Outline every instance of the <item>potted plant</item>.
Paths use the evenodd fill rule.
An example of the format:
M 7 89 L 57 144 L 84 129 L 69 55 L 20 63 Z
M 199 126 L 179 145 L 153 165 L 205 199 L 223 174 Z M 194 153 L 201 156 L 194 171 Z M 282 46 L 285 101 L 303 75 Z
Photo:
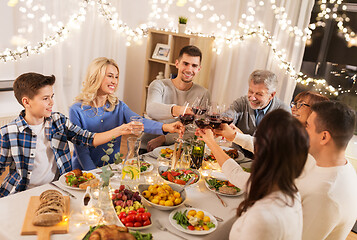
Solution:
M 187 21 L 188 19 L 185 17 L 181 16 L 179 17 L 178 32 L 181 33 L 185 33 Z

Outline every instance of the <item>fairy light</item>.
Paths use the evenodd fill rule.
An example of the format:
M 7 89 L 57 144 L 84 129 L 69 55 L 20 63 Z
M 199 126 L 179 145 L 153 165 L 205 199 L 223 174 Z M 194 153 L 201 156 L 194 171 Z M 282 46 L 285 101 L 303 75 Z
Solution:
M 348 44 L 348 47 L 357 46 L 357 41 L 356 34 L 349 26 L 345 26 L 345 23 L 350 21 L 350 20 L 345 13 L 341 14 L 337 13 L 340 8 L 343 12 L 347 10 L 347 6 L 342 4 L 344 0 L 339 0 L 337 1 L 331 0 L 328 2 L 325 0 L 321 0 L 316 3 L 319 5 L 320 11 L 317 15 L 316 22 L 309 25 L 310 30 L 312 31 L 316 29 L 316 27 L 325 27 L 325 23 L 324 20 L 333 19 L 337 24 L 338 30 Z
M 44 53 L 48 49 L 53 46 L 67 38 L 69 32 L 69 28 L 79 24 L 85 20 L 86 11 L 87 5 L 87 1 L 83 1 L 81 5 L 82 5 L 80 9 L 78 14 L 75 14 L 70 17 L 70 19 L 66 25 L 60 27 L 58 26 L 54 34 L 51 35 L 44 38 L 44 40 L 40 42 L 33 46 L 27 45 L 23 47 L 18 47 L 15 51 L 7 48 L 4 52 L 0 53 L 0 60 L 4 62 L 12 61 L 16 61 L 20 59 L 25 56 L 29 57 L 30 55 Z
M 286 60 L 286 49 L 278 50 L 277 43 L 268 31 L 264 29 L 264 25 L 260 22 L 258 26 L 253 25 L 255 10 L 252 8 L 256 5 L 248 5 L 247 12 L 241 15 L 242 19 L 248 23 L 240 22 L 234 25 L 229 21 L 222 23 L 221 20 L 225 19 L 224 15 L 219 16 L 215 12 L 208 20 L 216 24 L 225 34 L 219 34 L 215 33 L 209 34 L 204 34 L 187 28 L 187 34 L 202 37 L 210 37 L 214 38 L 214 43 L 213 50 L 218 56 L 222 51 L 224 45 L 231 48 L 241 43 L 249 38 L 258 37 L 261 41 L 269 46 L 275 58 L 280 62 L 279 67 L 285 70 L 288 75 L 298 83 L 305 85 L 313 84 L 319 91 L 328 93 L 336 96 L 344 91 L 339 88 L 337 89 L 327 84 L 326 80 L 309 78 L 304 74 L 295 70 L 291 63 Z M 87 5 L 97 6 L 99 14 L 106 19 L 114 30 L 127 36 L 126 46 L 131 46 L 131 41 L 140 42 L 147 34 L 149 28 L 165 31 L 175 31 L 173 22 L 169 22 L 168 27 L 164 28 L 157 28 L 155 22 L 151 22 L 143 24 L 133 30 L 125 23 L 119 19 L 119 15 L 114 7 L 105 0 L 100 0 L 96 1 L 90 0 L 83 0 L 83 5 L 78 14 L 73 16 L 67 24 L 57 24 L 62 26 L 57 28 L 56 33 L 46 38 L 33 47 L 29 45 L 15 50 L 5 49 L 4 53 L 0 53 L 0 59 L 4 62 L 11 61 L 15 61 L 29 55 L 41 53 L 67 37 L 70 28 L 79 27 L 78 23 L 84 21 L 85 18 Z M 170 19 L 168 11 L 174 1 L 170 0 L 161 0 L 160 3 L 165 4 L 164 7 L 159 7 L 159 0 L 152 0 L 152 11 L 148 16 Z M 276 14 L 281 14 L 281 22 L 286 22 L 285 27 L 290 31 L 291 35 L 302 36 L 298 27 L 293 27 L 290 20 L 287 20 L 287 15 L 284 8 L 278 8 L 275 4 L 275 0 L 270 0 L 272 7 L 276 10 Z M 202 6 L 201 1 L 197 0 L 195 2 L 196 9 L 190 11 L 196 14 L 202 14 L 208 11 L 213 11 L 214 7 L 208 4 Z M 185 4 L 193 3 L 195 0 L 191 0 Z M 231 29 L 231 27 L 237 27 L 238 24 L 238 29 Z M 306 40 L 307 36 L 303 36 L 302 39 Z M 295 45 L 300 44 L 296 40 Z M 339 0 L 337 4 L 343 1 Z M 320 9 L 327 9 L 323 7 Z M 256 4 L 251 2 L 250 4 Z

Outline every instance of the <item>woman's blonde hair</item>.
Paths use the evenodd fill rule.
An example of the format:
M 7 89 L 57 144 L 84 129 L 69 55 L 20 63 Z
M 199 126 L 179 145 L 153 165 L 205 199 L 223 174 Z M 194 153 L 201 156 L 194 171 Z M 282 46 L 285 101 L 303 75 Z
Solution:
M 113 59 L 109 59 L 104 57 L 100 57 L 95 59 L 89 64 L 86 75 L 85 79 L 82 83 L 83 87 L 80 94 L 75 98 L 75 102 L 82 102 L 82 106 L 87 105 L 91 106 L 97 109 L 98 107 L 94 100 L 96 99 L 98 90 L 100 89 L 102 82 L 105 77 L 106 70 L 109 65 L 112 65 L 117 68 L 119 74 L 119 68 L 117 64 Z M 113 111 L 115 107 L 119 101 L 117 97 L 113 94 L 108 94 L 107 99 L 108 104 L 109 102 L 109 107 L 103 108 L 107 111 Z

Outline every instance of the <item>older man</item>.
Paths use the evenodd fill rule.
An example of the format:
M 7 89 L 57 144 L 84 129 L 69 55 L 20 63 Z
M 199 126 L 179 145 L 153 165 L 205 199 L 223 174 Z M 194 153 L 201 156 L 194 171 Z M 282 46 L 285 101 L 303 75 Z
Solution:
M 275 96 L 276 92 L 277 82 L 277 78 L 275 74 L 267 70 L 254 70 L 249 77 L 249 85 L 248 94 L 235 100 L 231 105 L 229 110 L 227 111 L 234 119 L 233 123 L 244 133 L 247 134 L 254 135 L 256 129 L 259 123 L 264 116 L 266 114 L 276 109 L 281 108 L 286 110 L 290 112 L 289 106 L 285 104 Z

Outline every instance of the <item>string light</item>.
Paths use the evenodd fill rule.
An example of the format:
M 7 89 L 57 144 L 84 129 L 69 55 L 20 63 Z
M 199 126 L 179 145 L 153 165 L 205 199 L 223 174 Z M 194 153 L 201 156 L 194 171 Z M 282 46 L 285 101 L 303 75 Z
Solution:
M 219 23 L 221 28 L 225 27 L 225 33 L 221 35 L 213 33 L 211 34 L 205 34 L 188 29 L 186 34 L 204 37 L 210 37 L 214 38 L 214 44 L 213 51 L 220 55 L 224 44 L 231 48 L 249 38 L 258 37 L 261 41 L 269 46 L 275 58 L 280 62 L 279 67 L 285 69 L 286 73 L 298 83 L 305 85 L 313 84 L 318 91 L 335 96 L 346 91 L 341 88 L 335 89 L 334 87 L 327 84 L 326 80 L 310 78 L 304 74 L 295 70 L 291 63 L 286 60 L 286 50 L 278 50 L 276 42 L 269 31 L 265 30 L 262 23 L 257 26 L 253 25 L 255 11 L 249 3 L 247 13 L 242 15 L 242 19 L 248 23 L 238 22 L 238 29 L 228 29 L 233 27 L 231 22 L 227 21 L 224 25 L 219 21 L 225 18 L 216 14 L 212 15 L 209 21 Z M 133 30 L 128 25 L 118 18 L 120 16 L 107 0 L 100 0 L 96 1 L 90 0 L 83 0 L 83 4 L 79 13 L 73 16 L 67 24 L 57 29 L 56 33 L 46 38 L 33 47 L 29 45 L 15 50 L 6 49 L 3 53 L 0 53 L 0 58 L 3 62 L 10 61 L 15 61 L 23 56 L 27 56 L 40 53 L 53 46 L 66 37 L 70 29 L 74 26 L 78 27 L 78 23 L 84 21 L 86 13 L 87 4 L 93 5 L 97 4 L 100 15 L 106 19 L 110 24 L 113 30 L 126 35 L 127 39 L 126 46 L 130 46 L 132 41 L 140 41 L 143 37 L 147 35 L 149 27 L 157 30 L 170 31 L 175 31 L 173 24 L 165 29 L 154 27 L 155 23 L 151 24 L 143 24 Z M 174 0 L 161 0 L 161 2 L 166 4 L 164 10 L 158 7 L 158 0 L 153 0 L 153 10 L 157 19 L 161 19 L 161 12 L 165 18 L 169 18 L 167 11 Z M 195 4 L 200 7 L 199 14 L 209 10 L 214 10 L 214 7 L 208 4 L 201 6 L 201 0 Z M 271 0 L 272 8 L 278 9 L 274 0 Z M 280 9 L 275 13 L 284 15 L 284 8 Z M 293 27 L 294 31 L 298 29 Z M 151 12 L 149 16 L 153 16 Z M 193 3 L 193 0 L 188 1 Z
M 83 1 L 80 8 L 78 13 L 71 16 L 70 19 L 66 25 L 57 27 L 55 33 L 49 36 L 45 37 L 43 41 L 38 42 L 35 46 L 27 45 L 23 47 L 19 47 L 18 46 L 16 50 L 12 50 L 7 48 L 4 52 L 0 53 L 0 60 L 4 62 L 12 61 L 16 61 L 24 56 L 28 57 L 33 54 L 37 54 L 44 53 L 46 50 L 67 38 L 69 32 L 71 28 L 77 27 L 78 29 L 78 25 L 85 20 L 87 5 L 88 1 Z
M 346 13 L 347 7 L 348 6 L 342 4 L 344 0 L 331 0 L 328 2 L 325 0 L 319 0 L 317 3 L 319 7 L 320 11 L 317 15 L 315 23 L 310 23 L 309 27 L 311 31 L 316 29 L 318 27 L 325 27 L 326 25 L 324 21 L 328 19 L 333 19 L 337 24 L 338 30 L 340 34 L 344 37 L 346 42 L 348 43 L 348 47 L 357 46 L 357 37 L 355 32 L 348 26 L 346 28 L 345 23 L 350 22 L 350 18 L 346 16 L 345 13 L 341 14 L 338 13 L 339 9 Z

